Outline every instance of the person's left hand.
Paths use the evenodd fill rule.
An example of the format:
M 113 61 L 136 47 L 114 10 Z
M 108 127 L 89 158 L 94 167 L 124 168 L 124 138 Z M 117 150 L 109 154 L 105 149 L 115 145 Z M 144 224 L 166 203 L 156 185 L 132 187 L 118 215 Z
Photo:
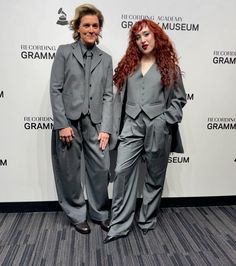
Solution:
M 109 139 L 109 134 L 105 132 L 100 132 L 98 136 L 99 146 L 100 149 L 105 150 L 106 146 L 107 146 Z

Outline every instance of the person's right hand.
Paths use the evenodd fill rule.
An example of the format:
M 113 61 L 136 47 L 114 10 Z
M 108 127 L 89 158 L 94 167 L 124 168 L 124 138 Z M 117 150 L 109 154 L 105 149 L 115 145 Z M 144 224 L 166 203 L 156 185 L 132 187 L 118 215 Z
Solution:
M 59 136 L 60 140 L 64 143 L 69 143 L 73 140 L 74 136 L 74 133 L 71 127 L 66 127 L 68 128 L 63 128 L 59 130 Z

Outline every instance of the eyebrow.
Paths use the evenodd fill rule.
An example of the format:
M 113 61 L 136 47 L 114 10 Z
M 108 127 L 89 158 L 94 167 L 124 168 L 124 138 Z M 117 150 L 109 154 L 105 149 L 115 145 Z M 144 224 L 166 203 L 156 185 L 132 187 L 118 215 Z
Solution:
M 151 31 L 149 30 L 146 30 L 142 31 L 140 33 L 136 33 L 135 36 L 139 36 L 144 33 L 149 33 Z
M 89 23 L 84 23 L 81 25 L 99 25 L 99 23 L 91 23 L 87 22 Z

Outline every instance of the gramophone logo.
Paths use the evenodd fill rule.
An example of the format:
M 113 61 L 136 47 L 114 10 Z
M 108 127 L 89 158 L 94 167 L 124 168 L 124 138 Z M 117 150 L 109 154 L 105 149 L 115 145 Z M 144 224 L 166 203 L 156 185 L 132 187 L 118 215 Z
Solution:
M 56 23 L 56 24 L 61 25 L 63 26 L 68 24 L 67 17 L 66 13 L 62 10 L 62 9 L 61 7 L 58 11 L 59 16 L 60 15 Z

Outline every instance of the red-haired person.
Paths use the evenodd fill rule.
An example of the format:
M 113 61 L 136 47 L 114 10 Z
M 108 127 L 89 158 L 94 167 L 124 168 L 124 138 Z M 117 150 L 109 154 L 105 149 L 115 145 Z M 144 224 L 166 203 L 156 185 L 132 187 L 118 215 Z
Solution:
M 135 23 L 130 30 L 129 43 L 125 54 L 116 68 L 113 80 L 117 88 L 117 93 L 115 97 L 114 114 L 115 118 L 114 121 L 117 133 L 119 131 L 118 140 L 118 150 L 113 189 L 111 222 L 108 234 L 104 241 L 106 243 L 124 236 L 128 234 L 135 215 L 139 169 L 138 169 L 141 156 L 145 159 L 148 174 L 144 181 L 143 194 L 143 200 L 137 220 L 138 225 L 144 234 L 155 228 L 157 221 L 157 215 L 160 202 L 168 163 L 168 159 L 170 152 L 177 152 L 182 153 L 183 149 L 178 127 L 178 123 L 180 123 L 182 118 L 182 109 L 186 103 L 186 95 L 183 84 L 180 69 L 178 65 L 178 58 L 172 43 L 166 33 L 153 21 L 144 19 Z M 116 143 L 113 135 L 113 145 Z

